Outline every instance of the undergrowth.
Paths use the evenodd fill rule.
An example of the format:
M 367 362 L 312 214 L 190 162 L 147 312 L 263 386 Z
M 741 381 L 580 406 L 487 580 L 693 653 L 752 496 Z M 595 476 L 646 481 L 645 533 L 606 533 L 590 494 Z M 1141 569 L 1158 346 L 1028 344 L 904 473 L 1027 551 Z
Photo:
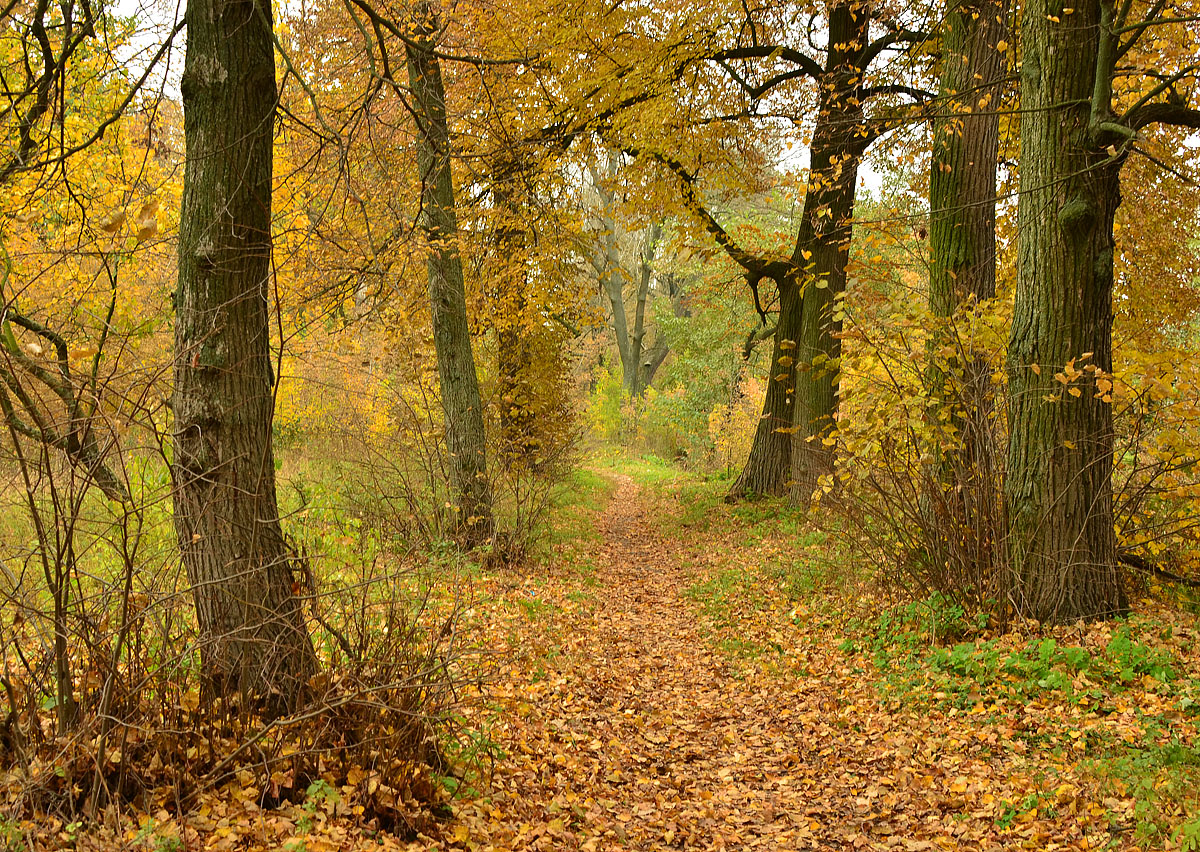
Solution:
M 969 620 L 959 608 L 937 595 L 928 599 L 886 609 L 871 619 L 851 619 L 840 647 L 848 657 L 868 662 L 877 677 L 880 700 L 927 707 L 936 712 L 977 716 L 1002 728 L 1020 750 L 1035 751 L 1065 767 L 1077 763 L 1104 788 L 1137 803 L 1129 816 L 1111 815 L 1114 826 L 1132 831 L 1138 842 L 1194 849 L 1200 839 L 1200 821 L 1189 817 L 1200 809 L 1200 752 L 1192 742 L 1200 713 L 1200 681 L 1195 674 L 1196 639 L 1191 627 L 1172 624 L 1170 613 L 1134 616 L 1111 624 L 1033 633 L 988 634 L 985 622 Z

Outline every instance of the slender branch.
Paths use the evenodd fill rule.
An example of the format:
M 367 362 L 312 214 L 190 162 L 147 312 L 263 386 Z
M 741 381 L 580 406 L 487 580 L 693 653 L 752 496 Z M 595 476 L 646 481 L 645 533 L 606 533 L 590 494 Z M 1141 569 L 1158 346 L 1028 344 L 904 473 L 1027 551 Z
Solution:
M 768 259 L 753 254 L 741 247 L 716 219 L 700 199 L 696 186 L 696 180 L 679 161 L 663 153 L 625 146 L 624 151 L 635 158 L 646 157 L 667 168 L 678 180 L 683 201 L 688 210 L 700 219 L 705 228 L 730 258 L 749 273 L 760 278 L 767 277 L 781 283 L 786 279 L 791 269 L 790 263 L 784 259 Z
M 861 99 L 864 101 L 872 97 L 896 94 L 903 94 L 907 95 L 917 102 L 923 102 L 931 100 L 937 97 L 935 93 L 915 87 L 903 84 L 886 84 L 867 87 L 862 90 Z
M 856 65 L 860 68 L 865 70 L 884 50 L 903 44 L 913 45 L 922 43 L 929 38 L 929 33 L 901 27 L 892 30 L 866 46 L 863 50 Z

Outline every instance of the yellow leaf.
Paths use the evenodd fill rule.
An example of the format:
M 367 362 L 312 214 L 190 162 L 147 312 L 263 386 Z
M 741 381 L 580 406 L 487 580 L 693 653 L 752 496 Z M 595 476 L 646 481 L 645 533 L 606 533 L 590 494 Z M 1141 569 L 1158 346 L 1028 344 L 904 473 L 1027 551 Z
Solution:
M 155 236 L 158 231 L 158 224 L 156 219 L 151 219 L 140 222 L 136 235 L 136 241 L 142 242 Z
M 191 712 L 197 710 L 199 706 L 199 691 L 196 689 L 191 689 L 182 696 L 180 703 L 183 708 Z

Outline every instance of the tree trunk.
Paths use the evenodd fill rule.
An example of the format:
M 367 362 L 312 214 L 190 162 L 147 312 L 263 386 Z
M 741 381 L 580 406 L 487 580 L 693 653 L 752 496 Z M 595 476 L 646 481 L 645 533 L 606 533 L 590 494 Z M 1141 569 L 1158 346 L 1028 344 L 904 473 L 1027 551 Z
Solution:
M 810 182 L 797 247 L 797 257 L 804 265 L 804 294 L 796 353 L 797 363 L 794 417 L 792 426 L 791 485 L 793 499 L 801 503 L 809 501 L 821 477 L 834 471 L 836 420 L 840 372 L 840 344 L 841 320 L 835 318 L 838 299 L 846 289 L 852 218 L 855 199 L 859 156 L 842 143 L 819 144 L 814 133 Z
M 1014 585 L 1013 603 L 1018 613 L 1051 623 L 1114 616 L 1128 608 L 1116 557 L 1111 476 L 1113 445 L 1112 411 L 1105 385 L 1096 381 L 1112 373 L 1113 220 L 1119 201 L 1119 159 L 1091 142 L 1088 105 L 1093 94 L 1100 27 L 1098 4 L 1082 4 L 1068 17 L 1050 0 L 1036 0 L 1023 13 L 1020 233 L 1017 289 L 1008 358 L 1010 439 L 1005 494 Z
M 996 47 L 1005 34 L 1006 0 L 948 0 L 942 36 L 942 67 L 937 114 L 932 125 L 932 158 L 930 178 L 930 312 L 946 321 L 935 327 L 930 339 L 927 382 L 932 404 L 929 411 L 933 423 L 946 422 L 957 434 L 952 447 L 938 445 L 926 505 L 941 518 L 948 561 L 980 601 L 997 597 L 996 540 L 1001 533 L 996 460 L 991 435 L 993 415 L 990 371 L 985 354 L 964 349 L 951 320 L 961 306 L 993 299 L 996 285 L 995 216 L 1001 82 L 1005 68 L 1004 54 Z M 947 358 L 941 353 L 949 346 L 955 354 Z
M 638 270 L 636 282 L 637 290 L 636 297 L 634 327 L 630 340 L 631 371 L 626 378 L 626 385 L 631 397 L 642 397 L 648 385 L 647 373 L 652 364 L 645 346 L 646 322 L 646 309 L 657 246 L 662 233 L 661 223 L 655 222 L 648 227 L 639 257 Z M 665 351 L 661 356 L 665 358 Z
M 498 451 L 506 467 L 519 460 L 535 456 L 540 445 L 531 382 L 534 366 L 530 343 L 530 331 L 526 324 L 528 280 L 527 261 L 529 235 L 524 218 L 527 211 L 521 195 L 528 168 L 516 155 L 507 155 L 498 159 L 492 170 L 492 195 L 496 217 L 494 255 L 496 264 L 491 273 L 494 287 L 493 310 L 497 342 L 497 360 L 501 440 Z
M 1005 33 L 1003 0 L 948 0 L 942 45 L 943 63 L 937 115 L 932 124 L 932 166 L 930 176 L 930 307 L 935 316 L 949 316 L 968 299 L 984 300 L 995 297 L 995 232 L 996 176 L 999 136 L 1000 82 L 1005 69 L 1004 54 L 995 47 Z
M 283 537 L 278 518 L 271 437 L 273 399 L 267 292 L 271 252 L 272 130 L 276 101 L 271 10 L 262 0 L 190 0 L 186 13 L 188 39 L 182 89 L 185 116 L 186 164 L 181 214 L 175 342 L 174 440 L 175 524 L 205 646 L 202 654 L 209 686 L 221 695 L 237 691 L 277 713 L 292 709 L 301 701 L 316 662 L 293 577 L 293 555 Z
M 464 542 L 472 546 L 488 540 L 494 532 L 491 491 L 487 473 L 483 411 L 466 310 L 464 276 L 458 246 L 458 227 L 451 169 L 449 135 L 443 81 L 433 39 L 439 28 L 436 13 L 428 2 L 417 5 L 414 34 L 406 43 L 406 56 L 412 96 L 411 105 L 417 125 L 417 159 L 422 188 L 420 221 L 428 246 L 427 268 L 433 329 L 449 456 L 450 484 L 456 503 L 456 525 Z
M 786 494 L 791 474 L 792 442 L 791 432 L 795 399 L 796 349 L 800 334 L 802 301 L 800 285 L 789 277 L 776 282 L 779 290 L 779 316 L 774 338 L 762 414 L 757 424 L 750 452 L 742 471 L 728 493 L 727 499 L 736 499 L 748 494 L 778 496 Z
M 841 320 L 836 318 L 837 301 L 845 291 L 859 163 L 867 143 L 862 104 L 861 46 L 867 42 L 871 17 L 865 6 L 846 2 L 830 9 L 830 52 L 811 149 L 809 186 L 792 261 L 800 271 L 804 294 L 797 352 L 797 369 L 791 457 L 791 497 L 802 504 L 810 500 L 822 476 L 833 473 L 836 441 L 836 420 L 840 378 Z

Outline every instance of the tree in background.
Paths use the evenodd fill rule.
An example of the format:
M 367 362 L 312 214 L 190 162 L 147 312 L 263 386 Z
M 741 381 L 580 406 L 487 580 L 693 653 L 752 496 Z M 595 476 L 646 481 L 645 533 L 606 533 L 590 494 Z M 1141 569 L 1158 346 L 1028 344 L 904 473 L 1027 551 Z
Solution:
M 656 275 L 655 262 L 663 234 L 662 222 L 655 221 L 648 225 L 637 238 L 636 260 L 630 269 L 622 250 L 622 236 L 632 237 L 623 233 L 616 210 L 617 199 L 611 183 L 616 177 L 620 155 L 609 152 L 604 175 L 597 170 L 594 163 L 588 163 L 591 184 L 600 205 L 591 214 L 595 244 L 586 248 L 587 259 L 609 305 L 612 329 L 620 360 L 624 393 L 631 397 L 642 397 L 669 352 L 669 342 L 659 329 L 651 344 L 647 345 L 647 306 L 650 299 L 652 282 Z M 677 316 L 683 312 L 679 283 L 675 277 L 667 275 L 662 280 Z M 625 289 L 628 283 L 633 284 L 634 306 L 632 325 L 626 305 Z
M 1003 548 L 995 540 L 999 510 L 997 461 L 993 456 L 991 370 L 986 356 L 956 325 L 964 319 L 959 311 L 972 311 L 996 296 L 996 193 L 1002 85 L 1006 64 L 1006 0 L 985 0 L 979 3 L 950 0 L 941 31 L 941 74 L 935 115 L 931 123 L 932 151 L 929 185 L 930 225 L 929 310 L 940 321 L 929 341 L 932 360 L 927 378 L 933 404 L 928 412 L 942 446 L 928 497 L 932 525 L 944 532 L 942 543 L 956 570 L 977 578 L 972 584 L 987 586 L 998 578 L 995 566 Z M 985 596 L 996 590 L 988 587 L 974 590 Z
M 433 4 L 424 1 L 415 8 L 414 34 L 405 44 L 413 114 L 417 127 L 417 160 L 421 183 L 421 210 L 419 218 L 428 246 L 427 268 L 433 327 L 450 465 L 450 480 L 457 504 L 459 530 L 467 542 L 482 543 L 491 537 L 494 528 L 490 485 L 487 474 L 483 409 L 470 336 L 458 228 L 445 93 L 435 39 L 441 27 Z
M 792 493 L 794 498 L 807 503 L 822 476 L 832 471 L 836 433 L 840 320 L 833 306 L 845 290 L 858 167 L 868 147 L 908 115 L 907 103 L 924 101 L 929 94 L 904 82 L 874 78 L 887 76 L 887 55 L 905 51 L 925 36 L 883 11 L 855 2 L 836 2 L 821 8 L 797 8 L 793 14 L 828 26 L 824 48 L 809 41 L 802 46 L 769 9 L 746 10 L 726 45 L 707 49 L 696 61 L 716 65 L 733 86 L 740 104 L 722 117 L 753 121 L 768 100 L 799 124 L 804 123 L 804 104 L 815 98 L 815 114 L 808 142 L 810 163 L 804 202 L 790 254 L 784 256 L 750 251 L 722 226 L 706 205 L 699 171 L 662 150 L 661 142 L 627 143 L 624 149 L 659 163 L 679 184 L 683 205 L 743 271 L 767 326 L 759 289 L 764 280 L 774 283 L 778 294 L 777 326 L 761 335 L 774 337 L 766 396 L 750 454 L 729 495 Z
M 186 11 L 188 42 L 182 86 L 186 145 L 186 167 L 181 211 L 175 341 L 174 442 L 175 525 L 204 640 L 203 656 L 210 686 L 217 694 L 237 691 L 277 713 L 296 708 L 317 663 L 307 632 L 293 556 L 280 528 L 272 445 L 273 379 L 270 347 L 268 289 L 271 272 L 272 149 L 276 94 L 271 8 L 260 0 L 191 0 Z

